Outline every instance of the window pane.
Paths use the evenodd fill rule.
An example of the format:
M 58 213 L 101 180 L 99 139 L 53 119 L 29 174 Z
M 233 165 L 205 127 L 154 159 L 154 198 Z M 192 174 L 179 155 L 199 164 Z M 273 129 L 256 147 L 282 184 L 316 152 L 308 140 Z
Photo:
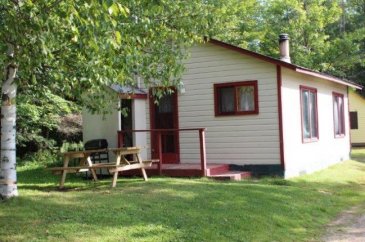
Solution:
M 333 101 L 333 105 L 334 123 L 334 129 L 335 135 L 344 135 L 345 133 L 344 127 L 345 129 L 344 120 L 344 106 L 343 97 L 338 95 L 334 95 Z
M 317 122 L 317 114 L 316 109 L 317 111 L 316 104 L 316 94 L 313 92 L 309 92 L 310 94 L 310 108 L 311 126 L 311 137 L 313 138 L 318 137 Z
M 352 111 L 354 112 L 350 112 L 350 128 L 353 129 L 358 129 L 358 116 L 357 111 Z
M 303 91 L 302 92 L 302 107 L 303 129 L 303 138 L 309 138 L 311 137 L 310 130 L 310 116 L 309 97 L 309 91 L 305 90 Z
M 343 98 L 344 97 L 340 96 L 338 98 L 338 110 L 339 126 L 339 134 L 343 134 L 345 133 L 344 130 L 344 112 L 343 114 L 344 108 Z
M 252 86 L 242 86 L 237 88 L 237 105 L 238 111 L 253 111 L 255 110 L 254 91 L 254 87 Z
M 335 96 L 333 100 L 335 101 L 333 101 L 333 105 L 334 121 L 334 126 L 335 134 L 339 134 L 339 123 L 338 106 L 338 100 L 336 96 Z
M 226 87 L 224 88 L 220 88 L 219 91 L 219 110 L 221 113 L 230 112 L 234 112 L 234 88 L 232 87 Z
M 158 112 L 161 113 L 171 113 L 173 110 L 173 102 L 172 95 L 164 95 L 159 101 L 158 108 Z

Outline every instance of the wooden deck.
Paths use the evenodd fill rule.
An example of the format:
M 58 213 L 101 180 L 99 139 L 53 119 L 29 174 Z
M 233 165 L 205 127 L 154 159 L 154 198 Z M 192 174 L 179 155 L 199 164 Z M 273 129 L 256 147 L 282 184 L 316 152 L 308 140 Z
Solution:
M 200 163 L 184 163 L 182 164 L 162 164 L 162 176 L 181 177 L 202 177 L 201 167 Z M 206 172 L 207 176 L 221 180 L 239 180 L 247 178 L 251 176 L 249 172 L 231 171 L 228 164 L 208 164 Z M 158 176 L 159 172 L 157 164 L 153 164 L 152 166 L 145 169 L 149 177 L 150 176 Z M 131 171 L 126 171 L 119 174 L 122 176 L 141 176 L 141 173 L 137 170 L 129 170 Z
M 162 176 L 183 177 L 201 177 L 202 172 L 201 171 L 201 164 L 199 163 L 186 163 L 182 164 L 162 164 Z M 224 164 L 211 164 L 207 166 L 207 174 L 211 174 L 212 171 L 227 170 L 229 169 L 229 166 Z M 150 176 L 154 176 L 159 175 L 158 165 L 157 164 L 153 164 L 152 166 L 147 168 L 146 171 L 149 177 Z M 137 171 L 125 171 L 127 172 L 122 172 L 121 176 L 138 176 L 141 174 Z

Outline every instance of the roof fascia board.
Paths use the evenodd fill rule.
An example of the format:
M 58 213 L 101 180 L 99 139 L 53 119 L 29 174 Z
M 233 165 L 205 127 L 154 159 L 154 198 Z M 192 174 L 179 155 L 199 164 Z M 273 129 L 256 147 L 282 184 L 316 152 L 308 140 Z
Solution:
M 300 68 L 296 68 L 295 70 L 296 72 L 312 76 L 327 80 L 340 84 L 355 88 L 361 90 L 362 88 L 362 86 L 357 84 L 348 82 L 335 78 L 325 75 L 315 72 L 307 70 L 302 69 Z

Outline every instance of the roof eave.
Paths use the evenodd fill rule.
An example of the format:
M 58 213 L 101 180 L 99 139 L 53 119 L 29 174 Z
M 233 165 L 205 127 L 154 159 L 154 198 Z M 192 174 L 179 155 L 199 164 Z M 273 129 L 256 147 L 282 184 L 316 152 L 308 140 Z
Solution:
M 316 72 L 308 70 L 307 70 L 300 68 L 296 68 L 295 70 L 296 72 L 312 76 L 327 80 L 340 84 L 344 85 L 357 89 L 361 90 L 364 87 L 358 84 L 346 81 L 333 77 L 329 76 Z

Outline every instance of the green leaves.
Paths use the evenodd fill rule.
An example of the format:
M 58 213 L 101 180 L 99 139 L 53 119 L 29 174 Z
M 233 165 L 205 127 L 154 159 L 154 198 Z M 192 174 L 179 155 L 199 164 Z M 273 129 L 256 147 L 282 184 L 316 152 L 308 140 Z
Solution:
M 365 26 L 365 13 L 364 2 L 355 0 L 343 1 L 311 0 L 312 1 L 289 0 L 248 0 L 244 3 L 234 0 L 225 1 L 224 11 L 230 16 L 225 18 L 226 22 L 224 27 L 220 29 L 215 36 L 224 41 L 274 57 L 279 57 L 278 48 L 278 34 L 283 33 L 288 33 L 290 37 L 292 62 L 315 70 L 327 72 L 360 82 L 365 83 L 364 65 L 365 41 Z

